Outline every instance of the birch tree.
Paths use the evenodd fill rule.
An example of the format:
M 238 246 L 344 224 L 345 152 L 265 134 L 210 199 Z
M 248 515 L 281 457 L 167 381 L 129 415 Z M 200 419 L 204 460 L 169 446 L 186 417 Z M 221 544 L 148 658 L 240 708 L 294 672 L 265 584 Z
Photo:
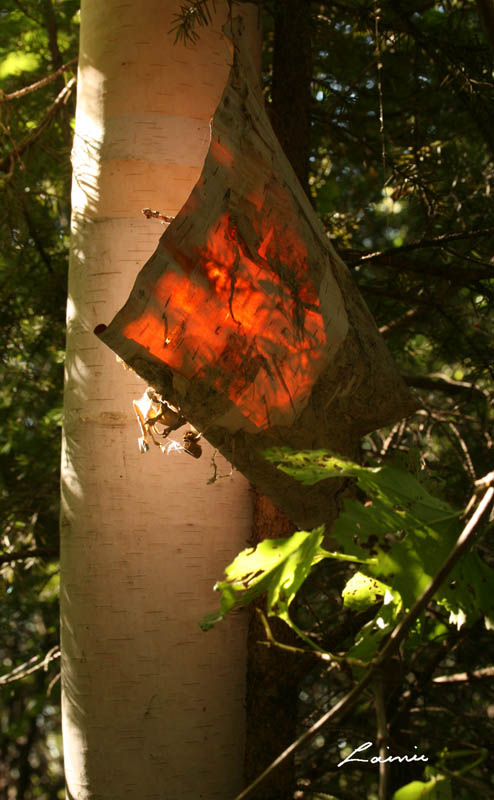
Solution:
M 238 473 L 209 487 L 211 447 L 205 443 L 200 461 L 181 451 L 164 456 L 156 446 L 145 458 L 139 452 L 132 402 L 146 387 L 134 373 L 127 371 L 92 333 L 96 324 L 122 306 L 139 269 L 152 252 L 163 230 L 159 220 L 142 215 L 144 207 L 172 217 L 181 207 L 197 180 L 209 142 L 209 123 L 227 78 L 230 55 L 220 31 L 227 14 L 226 3 L 217 4 L 217 16 L 194 47 L 175 46 L 169 31 L 179 3 L 144 0 L 130 4 L 82 0 L 77 112 L 73 153 L 73 209 L 69 285 L 64 437 L 62 460 L 62 565 L 63 730 L 67 789 L 69 798 L 230 798 L 240 785 L 243 754 L 245 627 L 239 619 L 204 638 L 197 621 L 214 602 L 211 587 L 227 560 L 244 545 L 251 525 L 251 503 L 247 481 Z

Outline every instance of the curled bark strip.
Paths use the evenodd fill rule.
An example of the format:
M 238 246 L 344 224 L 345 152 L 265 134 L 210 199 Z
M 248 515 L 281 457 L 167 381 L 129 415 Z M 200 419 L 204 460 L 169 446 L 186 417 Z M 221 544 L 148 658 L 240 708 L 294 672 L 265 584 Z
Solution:
M 272 130 L 239 25 L 234 22 L 234 66 L 213 120 L 210 146 L 199 181 L 181 211 L 167 227 L 153 256 L 142 269 L 127 303 L 99 337 L 190 421 L 226 458 L 301 526 L 316 525 L 331 518 L 329 492 L 337 490 L 338 480 L 306 488 L 267 463 L 260 453 L 272 446 L 285 445 L 297 448 L 323 448 L 349 455 L 363 434 L 404 417 L 416 407 L 350 274 L 329 241 Z

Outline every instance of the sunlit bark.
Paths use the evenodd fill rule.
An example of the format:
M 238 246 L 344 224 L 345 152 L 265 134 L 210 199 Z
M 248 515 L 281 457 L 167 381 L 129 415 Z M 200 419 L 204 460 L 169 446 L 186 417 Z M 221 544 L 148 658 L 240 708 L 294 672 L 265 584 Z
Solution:
M 219 32 L 227 4 L 219 4 L 214 28 L 203 31 L 196 47 L 173 46 L 169 21 L 181 3 L 156 0 L 123 3 L 112 0 L 82 0 L 77 116 L 73 156 L 73 219 L 69 288 L 64 440 L 62 462 L 62 569 L 63 725 L 67 788 L 69 798 L 139 799 L 231 798 L 240 784 L 243 757 L 245 626 L 238 617 L 205 635 L 199 630 L 198 619 L 217 605 L 211 587 L 230 558 L 245 544 L 251 521 L 251 503 L 247 481 L 238 474 L 209 486 L 211 449 L 205 442 L 199 461 L 183 453 L 162 454 L 156 446 L 144 457 L 137 448 L 138 431 L 131 400 L 143 394 L 143 381 L 116 362 L 114 356 L 92 333 L 96 323 L 113 315 L 127 297 L 139 269 L 153 251 L 163 230 L 159 222 L 142 216 L 144 206 L 173 216 L 186 200 L 200 172 L 209 141 L 209 123 L 227 77 L 230 54 Z

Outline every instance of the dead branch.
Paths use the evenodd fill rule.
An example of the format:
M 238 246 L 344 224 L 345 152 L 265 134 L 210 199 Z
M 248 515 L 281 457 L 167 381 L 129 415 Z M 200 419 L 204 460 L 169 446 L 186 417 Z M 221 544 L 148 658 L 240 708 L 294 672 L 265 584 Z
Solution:
M 467 682 L 473 679 L 494 678 L 494 666 L 480 668 L 471 672 L 458 673 L 447 675 L 443 675 L 433 678 L 433 683 L 439 684 L 463 682 Z
M 425 316 L 427 312 L 423 307 L 415 306 L 388 323 L 380 327 L 379 331 L 381 335 L 385 339 L 403 328 L 408 328 L 410 322 L 418 317 Z
M 449 421 L 448 426 L 456 438 L 465 460 L 465 469 L 473 482 L 476 482 L 477 477 L 470 453 L 466 443 L 458 427 L 453 422 Z
M 44 669 L 46 671 L 50 662 L 60 657 L 61 653 L 58 644 L 48 651 L 41 661 L 38 660 L 42 657 L 39 655 L 33 656 L 32 658 L 15 668 L 5 675 L 0 676 L 0 685 L 2 685 L 22 679 L 27 676 L 40 669 Z

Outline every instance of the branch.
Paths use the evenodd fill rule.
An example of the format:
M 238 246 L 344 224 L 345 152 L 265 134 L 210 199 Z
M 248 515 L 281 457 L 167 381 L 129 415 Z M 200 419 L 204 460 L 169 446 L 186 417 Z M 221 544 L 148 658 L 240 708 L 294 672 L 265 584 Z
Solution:
M 328 662 L 333 662 L 329 669 L 343 664 L 363 668 L 367 668 L 367 663 L 359 659 L 340 657 L 330 652 L 318 650 L 314 648 L 308 649 L 285 644 L 276 640 L 269 625 L 269 623 L 263 611 L 259 606 L 255 608 L 260 617 L 266 636 L 266 640 L 257 642 L 257 644 L 270 648 L 273 647 L 295 654 L 308 656 Z
M 0 103 L 4 103 L 17 98 L 22 97 L 50 83 L 55 80 L 78 61 L 77 56 L 63 65 L 54 72 L 49 75 L 30 85 L 19 90 L 7 94 L 0 90 Z
M 483 489 L 488 487 L 494 485 L 494 470 L 481 478 L 475 481 L 475 492 L 480 493 Z
M 12 164 L 16 158 L 19 158 L 22 153 L 40 136 L 51 119 L 62 105 L 66 104 L 76 83 L 76 79 L 74 76 L 60 92 L 37 127 L 17 146 L 0 160 L 0 172 L 9 172 Z
M 475 670 L 471 672 L 456 673 L 454 674 L 438 676 L 432 679 L 432 682 L 438 684 L 446 683 L 467 682 L 472 679 L 494 678 L 494 666 L 490 666 Z
M 374 671 L 371 668 L 364 677 L 351 691 L 317 721 L 303 734 L 287 748 L 250 784 L 238 795 L 233 800 L 243 800 L 273 771 L 287 758 L 296 750 L 315 734 L 314 733 L 322 727 L 331 719 L 349 711 L 355 704 L 364 690 L 370 683 L 374 675 Z
M 459 429 L 452 421 L 448 421 L 447 425 L 454 435 L 463 454 L 464 458 L 464 466 L 467 473 L 472 481 L 474 483 L 477 477 L 471 456 L 466 443 Z
M 395 653 L 400 643 L 405 639 L 414 623 L 433 597 L 445 579 L 472 543 L 474 532 L 483 515 L 494 498 L 494 488 L 491 484 L 486 491 L 476 510 L 460 535 L 453 549 L 431 582 L 414 604 L 410 610 L 393 631 L 375 663 L 380 666 L 383 661 Z
M 420 308 L 416 305 L 388 323 L 379 327 L 379 332 L 383 338 L 387 338 L 401 329 L 409 327 L 411 321 L 421 316 L 425 316 L 425 312 L 424 308 Z
M 269 648 L 272 647 L 276 648 L 295 654 L 319 658 L 327 662 L 332 660 L 333 656 L 314 649 L 301 648 L 283 643 L 275 639 L 268 621 L 263 611 L 259 606 L 255 609 L 259 616 L 263 626 L 266 637 L 266 640 L 257 642 L 259 644 Z
M 50 662 L 60 657 L 60 650 L 58 644 L 48 651 L 43 660 L 31 666 L 30 666 L 42 656 L 37 655 L 10 671 L 10 672 L 0 676 L 0 685 L 2 685 L 19 680 L 36 671 L 43 668 L 46 671 Z
M 374 690 L 377 737 L 377 744 L 379 748 L 379 755 L 380 759 L 379 766 L 379 783 L 378 796 L 379 800 L 387 800 L 388 794 L 389 762 L 386 761 L 387 754 L 386 749 L 388 738 L 388 731 L 384 696 L 383 677 L 381 673 L 375 683 Z
M 438 247 L 443 247 L 447 242 L 490 236 L 494 235 L 494 228 L 487 228 L 470 231 L 443 234 L 429 239 L 424 239 L 397 247 L 389 248 L 385 250 L 364 253 L 354 250 L 339 250 L 341 256 L 345 261 L 353 266 L 363 263 L 370 260 L 381 260 L 389 256 L 394 257 L 418 249 L 422 249 Z M 429 265 L 423 265 L 423 269 L 430 269 Z
M 484 400 L 489 398 L 489 394 L 487 390 L 482 389 L 474 384 L 464 381 L 457 381 L 442 373 L 437 372 L 426 375 L 415 375 L 407 373 L 401 373 L 402 377 L 407 385 L 417 388 L 421 388 L 433 391 L 441 391 L 450 394 L 467 394 L 471 395 L 474 393 L 480 394 Z
M 401 257 L 401 248 L 394 248 L 395 252 L 384 251 L 376 254 L 370 254 L 357 260 L 355 256 L 350 260 L 340 253 L 347 264 L 353 267 L 360 267 L 363 263 L 372 262 L 379 266 L 392 268 L 403 273 L 407 273 L 439 277 L 449 280 L 463 281 L 468 284 L 474 281 L 490 279 L 494 276 L 494 267 L 486 262 L 474 262 L 486 265 L 483 269 L 463 268 L 454 267 L 450 264 L 434 264 L 409 260 Z M 454 253 L 457 259 L 466 258 L 460 254 Z M 445 252 L 451 253 L 450 249 L 443 247 Z
M 321 717 L 303 734 L 287 748 L 250 784 L 233 800 L 243 800 L 273 771 L 288 757 L 309 739 L 331 719 L 343 716 L 353 707 L 363 692 L 381 671 L 384 662 L 393 656 L 401 643 L 406 638 L 421 612 L 424 610 L 447 576 L 472 543 L 474 531 L 494 497 L 494 473 L 490 473 L 486 491 L 476 510 L 460 535 L 452 551 L 427 588 L 392 632 L 384 647 L 361 680 L 352 690 Z M 487 476 L 476 483 L 486 484 Z

